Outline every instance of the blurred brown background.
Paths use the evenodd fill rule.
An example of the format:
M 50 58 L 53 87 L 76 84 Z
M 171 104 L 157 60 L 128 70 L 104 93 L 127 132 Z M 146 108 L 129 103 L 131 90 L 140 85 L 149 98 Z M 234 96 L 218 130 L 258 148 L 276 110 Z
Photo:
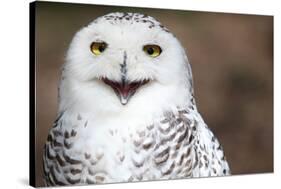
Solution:
M 37 2 L 36 17 L 36 69 L 37 73 L 36 114 L 37 118 L 36 129 L 36 186 L 43 186 L 42 173 L 42 149 L 48 133 L 56 116 L 57 106 L 57 93 L 60 71 L 67 48 L 74 34 L 82 27 L 97 17 L 113 11 L 136 12 L 145 13 L 154 17 L 176 35 L 188 52 L 188 56 L 192 66 L 195 86 L 195 94 L 199 110 L 208 125 L 219 139 L 223 146 L 233 174 L 242 174 L 272 172 L 273 168 L 273 16 L 246 15 L 202 12 L 151 9 L 73 4 Z

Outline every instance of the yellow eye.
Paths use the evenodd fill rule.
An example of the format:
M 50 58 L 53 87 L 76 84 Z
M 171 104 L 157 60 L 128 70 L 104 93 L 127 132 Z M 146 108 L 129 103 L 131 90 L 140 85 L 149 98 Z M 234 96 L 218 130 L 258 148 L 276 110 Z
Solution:
M 90 47 L 92 53 L 96 55 L 100 55 L 107 47 L 107 44 L 104 42 L 93 42 Z
M 146 45 L 143 47 L 143 51 L 150 56 L 154 58 L 160 55 L 162 51 L 163 50 L 159 47 L 161 46 L 155 45 Z

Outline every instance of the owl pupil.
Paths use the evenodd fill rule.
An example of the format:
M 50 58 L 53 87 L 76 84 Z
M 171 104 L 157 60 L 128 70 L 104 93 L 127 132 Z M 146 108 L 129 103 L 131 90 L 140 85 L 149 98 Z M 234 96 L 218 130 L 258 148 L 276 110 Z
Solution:
M 98 48 L 100 52 L 103 52 L 105 49 L 104 45 L 100 45 Z
M 154 53 L 154 49 L 150 47 L 150 48 L 147 49 L 147 53 L 150 55 L 152 55 Z

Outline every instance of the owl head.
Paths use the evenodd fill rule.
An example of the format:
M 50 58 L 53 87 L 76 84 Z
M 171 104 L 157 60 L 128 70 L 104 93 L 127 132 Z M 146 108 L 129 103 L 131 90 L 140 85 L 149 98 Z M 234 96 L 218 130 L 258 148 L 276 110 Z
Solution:
M 155 107 L 162 108 L 172 106 L 176 106 L 189 103 L 189 98 L 192 92 L 192 76 L 190 67 L 184 50 L 180 43 L 172 33 L 154 18 L 142 14 L 134 13 L 121 13 L 117 12 L 108 14 L 98 18 L 76 33 L 71 43 L 66 56 L 66 63 L 64 64 L 60 89 L 60 109 L 77 108 L 85 111 L 92 108 L 101 111 L 111 111 L 119 112 L 124 110 L 137 109 L 144 112 L 146 108 L 154 109 Z

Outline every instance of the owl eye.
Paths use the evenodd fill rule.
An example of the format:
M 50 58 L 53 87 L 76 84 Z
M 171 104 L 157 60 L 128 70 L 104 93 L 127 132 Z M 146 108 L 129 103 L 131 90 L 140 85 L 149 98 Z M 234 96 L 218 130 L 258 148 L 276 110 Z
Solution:
M 148 55 L 154 58 L 160 55 L 162 51 L 163 50 L 159 47 L 161 46 L 155 45 L 146 45 L 143 47 L 143 51 Z
M 104 52 L 104 51 L 107 47 L 107 44 L 104 42 L 93 42 L 90 47 L 91 51 L 94 55 L 99 55 Z

